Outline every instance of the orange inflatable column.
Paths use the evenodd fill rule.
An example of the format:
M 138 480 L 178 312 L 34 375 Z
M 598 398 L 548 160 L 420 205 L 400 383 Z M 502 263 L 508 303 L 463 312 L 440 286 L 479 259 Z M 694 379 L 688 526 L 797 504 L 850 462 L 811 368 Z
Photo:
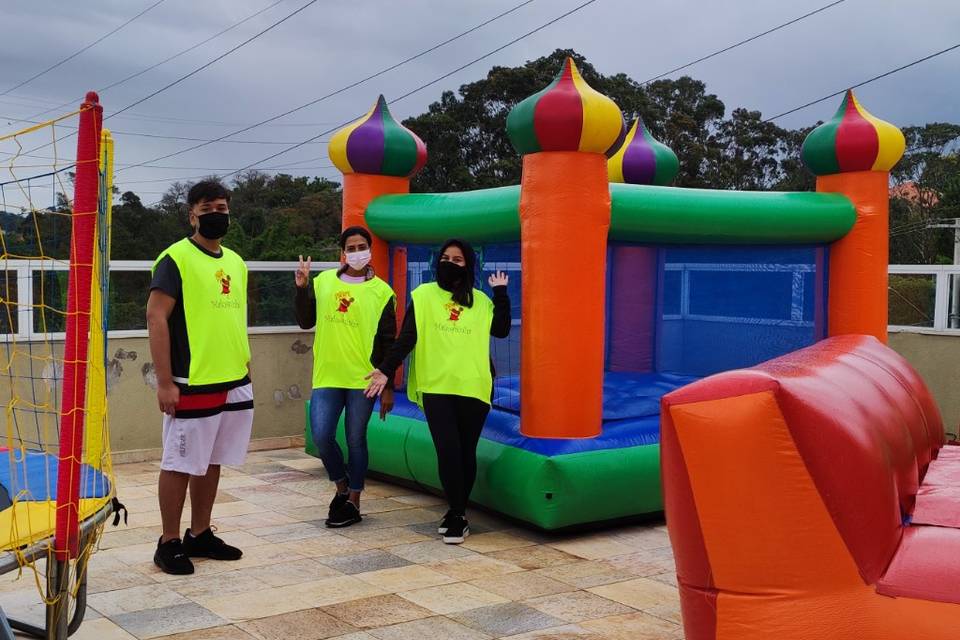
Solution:
M 508 134 L 515 148 L 524 155 L 520 207 L 522 276 L 521 432 L 528 437 L 557 438 L 593 437 L 601 432 L 606 302 L 606 258 L 610 213 L 610 198 L 605 154 L 618 140 L 624 125 L 618 106 L 586 84 L 570 58 L 549 87 L 523 101 L 512 110 L 507 121 Z
M 372 109 L 362 118 L 338 131 L 329 142 L 328 153 L 334 165 L 344 174 L 343 191 L 342 228 L 361 226 L 368 228 L 365 217 L 366 210 L 372 200 L 383 195 L 409 192 L 410 178 L 424 166 L 427 156 L 425 145 L 419 137 L 394 119 L 382 94 Z M 374 240 L 371 263 L 379 276 L 386 278 L 390 270 L 389 250 L 387 244 L 377 238 L 375 232 L 371 230 Z
M 888 311 L 889 218 L 889 171 L 902 156 L 905 146 L 904 136 L 895 126 L 872 115 L 858 102 L 852 91 L 848 91 L 840 107 L 832 119 L 812 131 L 804 142 L 802 152 L 803 161 L 817 176 L 817 191 L 842 193 L 850 199 L 856 209 L 857 219 L 852 231 L 831 246 L 829 272 L 828 335 L 869 334 L 887 343 Z

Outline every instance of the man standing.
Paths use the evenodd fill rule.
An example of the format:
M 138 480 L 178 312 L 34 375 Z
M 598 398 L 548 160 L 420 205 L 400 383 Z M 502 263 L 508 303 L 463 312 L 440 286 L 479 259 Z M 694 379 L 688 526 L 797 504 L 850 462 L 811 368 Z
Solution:
M 241 465 L 245 460 L 253 423 L 253 396 L 249 373 L 250 350 L 247 333 L 247 270 L 242 257 L 220 244 L 229 226 L 230 192 L 219 182 L 207 180 L 193 185 L 188 194 L 189 217 L 195 233 L 165 249 L 154 265 L 147 310 L 150 346 L 158 382 L 158 403 L 163 415 L 163 450 L 158 491 L 163 530 L 153 561 L 166 573 L 182 575 L 195 571 L 190 557 L 204 557 L 220 560 L 238 560 L 243 553 L 214 535 L 209 522 L 217 492 L 221 465 Z M 188 486 L 191 500 L 191 525 L 180 539 L 179 527 Z

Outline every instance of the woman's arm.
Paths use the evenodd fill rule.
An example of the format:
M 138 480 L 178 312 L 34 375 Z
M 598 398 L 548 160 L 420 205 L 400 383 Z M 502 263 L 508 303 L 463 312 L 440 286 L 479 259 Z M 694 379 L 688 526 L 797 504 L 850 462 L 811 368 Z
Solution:
M 491 336 L 498 338 L 507 338 L 510 333 L 512 325 L 512 320 L 509 295 L 508 294 L 506 285 L 500 285 L 493 288 L 493 303 L 494 307 L 493 316 L 491 327 Z

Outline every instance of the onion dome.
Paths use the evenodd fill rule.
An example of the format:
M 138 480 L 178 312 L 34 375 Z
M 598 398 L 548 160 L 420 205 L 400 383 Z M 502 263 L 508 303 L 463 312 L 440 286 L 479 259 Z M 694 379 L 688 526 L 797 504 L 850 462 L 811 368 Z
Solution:
M 425 165 L 427 157 L 426 146 L 418 136 L 394 119 L 382 94 L 372 109 L 363 117 L 335 133 L 328 146 L 328 152 L 332 162 L 344 174 L 357 173 L 405 177 L 412 177 Z
M 902 156 L 905 149 L 905 138 L 897 127 L 870 114 L 858 101 L 849 89 L 833 118 L 811 131 L 804 141 L 801 152 L 803 162 L 816 176 L 858 171 L 889 171 Z
M 572 58 L 567 58 L 563 68 L 551 84 L 541 91 L 523 100 L 512 109 L 507 118 L 507 133 L 515 149 L 522 155 L 544 151 L 578 151 L 604 154 L 615 145 L 623 130 L 623 117 L 617 105 L 609 98 L 591 88 L 583 79 Z
M 679 171 L 679 162 L 675 153 L 668 147 L 654 138 L 646 127 L 641 119 L 637 118 L 632 125 L 622 145 L 608 161 L 609 178 L 611 182 L 620 182 L 632 184 L 657 185 L 667 185 L 673 181 Z

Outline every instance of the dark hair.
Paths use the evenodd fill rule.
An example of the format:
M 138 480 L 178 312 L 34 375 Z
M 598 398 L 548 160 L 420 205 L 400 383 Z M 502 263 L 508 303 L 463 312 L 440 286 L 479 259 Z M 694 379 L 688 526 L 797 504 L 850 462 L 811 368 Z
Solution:
M 189 208 L 204 201 L 214 201 L 220 199 L 225 199 L 229 204 L 231 197 L 231 193 L 222 183 L 217 180 L 210 179 L 201 181 L 193 185 L 188 192 L 187 201 Z
M 369 231 L 365 228 L 361 226 L 352 226 L 347 228 L 340 234 L 339 243 L 341 250 L 345 250 L 346 244 L 349 237 L 356 235 L 360 235 L 366 240 L 368 245 L 372 247 L 372 237 Z
M 463 253 L 465 262 L 466 276 L 463 280 L 459 282 L 451 292 L 453 301 L 467 308 L 471 308 L 474 300 L 473 293 L 475 278 L 476 258 L 476 254 L 470 244 L 460 239 L 448 239 L 441 247 L 437 255 L 435 268 L 439 268 L 442 256 L 447 249 L 452 246 L 458 247 Z

